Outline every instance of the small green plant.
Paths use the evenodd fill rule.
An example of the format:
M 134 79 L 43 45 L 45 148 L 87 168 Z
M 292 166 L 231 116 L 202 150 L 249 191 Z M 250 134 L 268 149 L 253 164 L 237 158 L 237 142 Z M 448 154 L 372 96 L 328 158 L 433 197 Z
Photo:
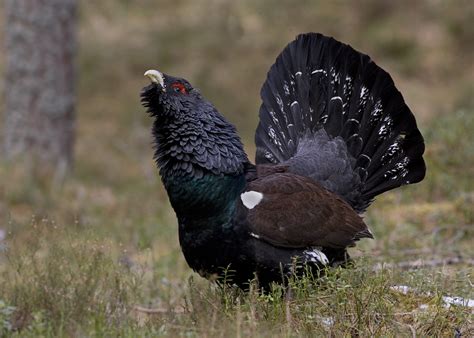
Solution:
M 4 301 L 0 300 L 0 335 L 4 335 L 11 331 L 13 327 L 12 322 L 12 316 L 16 308 L 13 306 L 8 306 Z

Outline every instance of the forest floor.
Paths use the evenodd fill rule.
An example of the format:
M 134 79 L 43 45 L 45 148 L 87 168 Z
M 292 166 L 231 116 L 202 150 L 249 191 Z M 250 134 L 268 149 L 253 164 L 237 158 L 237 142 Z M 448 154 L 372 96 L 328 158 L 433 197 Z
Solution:
M 473 113 L 459 112 L 450 117 L 426 126 L 428 167 L 430 171 L 424 183 L 384 195 L 373 204 L 365 217 L 377 239 L 363 241 L 351 251 L 356 265 L 346 269 L 329 269 L 325 277 L 318 280 L 308 278 L 292 281 L 292 298 L 281 297 L 285 291 L 277 286 L 271 294 L 245 293 L 231 288 L 221 289 L 196 275 L 187 266 L 178 246 L 176 221 L 149 160 L 139 165 L 150 166 L 148 177 L 128 175 L 118 168 L 108 176 L 87 181 L 73 178 L 60 187 L 50 188 L 37 182 L 21 181 L 19 169 L 6 184 L 10 216 L 8 224 L 3 224 L 0 257 L 0 333 L 23 336 L 56 335 L 102 336 L 197 335 L 201 336 L 310 335 L 412 336 L 453 336 L 459 332 L 465 337 L 474 335 L 473 310 L 473 200 L 472 181 L 462 179 L 459 170 L 470 170 L 473 165 L 473 145 L 468 140 L 474 125 Z M 31 214 L 31 204 L 39 210 L 54 210 Z M 448 297 L 463 297 L 457 300 Z

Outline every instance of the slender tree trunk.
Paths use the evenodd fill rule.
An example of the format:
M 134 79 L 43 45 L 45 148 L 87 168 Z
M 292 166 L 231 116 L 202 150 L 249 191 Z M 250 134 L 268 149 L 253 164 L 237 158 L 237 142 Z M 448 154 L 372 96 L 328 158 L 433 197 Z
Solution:
M 5 31 L 6 53 L 4 129 L 4 153 L 7 160 L 24 157 L 32 164 L 52 169 L 58 175 L 63 176 L 72 165 L 75 122 L 75 81 L 76 76 L 74 58 L 76 50 L 76 28 L 77 6 L 76 0 L 5 0 L 5 11 L 6 21 Z

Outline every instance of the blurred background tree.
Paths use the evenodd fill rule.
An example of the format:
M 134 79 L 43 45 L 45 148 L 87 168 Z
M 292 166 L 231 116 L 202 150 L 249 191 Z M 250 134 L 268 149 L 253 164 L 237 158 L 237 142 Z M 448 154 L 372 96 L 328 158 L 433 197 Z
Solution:
M 75 122 L 75 85 L 76 77 L 74 61 L 76 50 L 76 21 L 77 5 L 76 0 L 54 0 L 42 1 L 20 0 L 5 0 L 5 42 L 6 62 L 5 73 L 4 148 L 5 158 L 9 160 L 19 157 L 23 157 L 33 170 L 53 171 L 57 179 L 63 177 L 72 165 Z

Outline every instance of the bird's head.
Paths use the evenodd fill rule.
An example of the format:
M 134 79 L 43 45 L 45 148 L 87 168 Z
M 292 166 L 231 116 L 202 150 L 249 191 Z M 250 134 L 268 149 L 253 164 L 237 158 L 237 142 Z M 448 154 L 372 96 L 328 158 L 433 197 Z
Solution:
M 197 173 L 201 176 L 206 170 L 215 174 L 238 174 L 242 173 L 244 165 L 248 160 L 239 137 L 234 126 L 224 119 L 214 106 L 201 95 L 187 80 L 167 75 L 155 70 L 147 70 L 144 75 L 151 80 L 151 84 L 143 88 L 140 99 L 150 115 L 155 118 L 153 129 L 156 145 L 155 157 L 162 174 L 183 175 Z
M 193 106 L 199 105 L 202 100 L 202 98 L 198 90 L 194 89 L 188 81 L 184 79 L 171 76 L 162 73 L 156 70 L 147 70 L 144 75 L 151 80 L 151 84 L 143 88 L 141 95 L 143 105 L 148 108 L 148 112 L 153 116 L 159 117 L 163 117 L 167 116 L 172 117 L 184 110 L 192 110 Z

